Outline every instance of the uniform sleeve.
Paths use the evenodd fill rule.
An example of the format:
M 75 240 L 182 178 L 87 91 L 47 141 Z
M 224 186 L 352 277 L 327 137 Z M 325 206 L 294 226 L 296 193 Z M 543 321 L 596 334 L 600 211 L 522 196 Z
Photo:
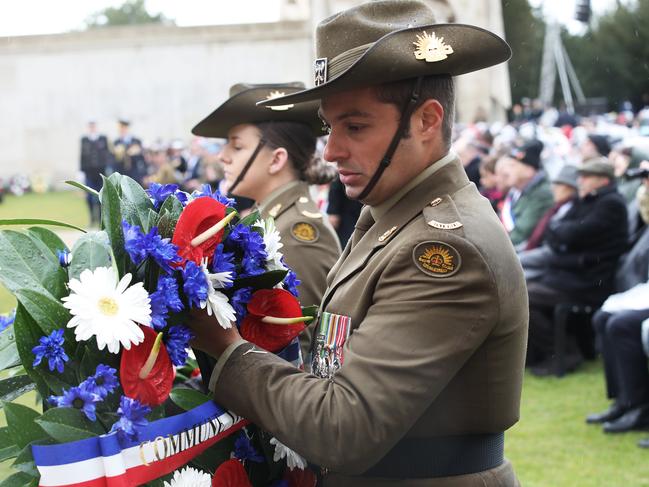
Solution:
M 497 321 L 499 313 L 496 286 L 484 261 L 476 249 L 465 241 L 451 242 L 461 255 L 462 263 L 458 273 L 446 278 L 431 277 L 417 268 L 412 259 L 413 247 L 400 249 L 383 271 L 373 294 L 373 303 L 364 319 L 346 342 L 343 365 L 331 380 L 318 378 L 298 370 L 271 354 L 245 353 L 250 345 L 237 347 L 223 366 L 214 388 L 216 401 L 259 425 L 277 437 L 282 442 L 314 463 L 344 474 L 360 474 L 378 462 L 408 431 L 485 339 Z M 330 310 L 341 314 L 345 310 Z

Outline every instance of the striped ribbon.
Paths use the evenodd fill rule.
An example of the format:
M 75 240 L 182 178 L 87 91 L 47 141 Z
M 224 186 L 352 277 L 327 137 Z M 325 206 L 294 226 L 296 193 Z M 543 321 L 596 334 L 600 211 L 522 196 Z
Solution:
M 349 316 L 339 315 L 323 311 L 318 328 L 313 352 L 312 365 L 312 373 L 317 376 L 322 377 L 330 377 L 342 366 L 343 360 L 343 346 L 349 336 L 351 329 L 351 319 Z

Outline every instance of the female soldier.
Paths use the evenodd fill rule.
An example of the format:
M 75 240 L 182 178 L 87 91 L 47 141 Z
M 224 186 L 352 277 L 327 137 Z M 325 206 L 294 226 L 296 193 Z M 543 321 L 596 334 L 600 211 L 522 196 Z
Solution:
M 304 89 L 303 83 L 254 85 L 236 84 L 230 90 L 230 98 L 192 129 L 195 135 L 228 139 L 220 155 L 230 195 L 244 196 L 254 199 L 263 218 L 273 217 L 283 243 L 282 252 L 286 262 L 296 274 L 301 283 L 298 289 L 302 306 L 319 305 L 326 286 L 326 276 L 340 255 L 340 246 L 335 233 L 310 196 L 308 184 L 323 184 L 335 178 L 335 172 L 315 157 L 317 136 L 322 134 L 322 125 L 317 116 L 319 102 L 265 108 L 256 105 L 257 101 L 284 95 Z M 301 340 L 303 350 L 308 349 L 310 337 L 303 333 Z

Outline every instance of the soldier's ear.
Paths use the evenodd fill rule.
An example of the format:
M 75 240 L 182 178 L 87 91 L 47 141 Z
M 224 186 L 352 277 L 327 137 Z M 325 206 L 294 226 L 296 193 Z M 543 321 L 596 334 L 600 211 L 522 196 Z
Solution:
M 268 167 L 268 172 L 271 176 L 277 174 L 283 170 L 289 163 L 288 158 L 288 154 L 285 148 L 281 147 L 273 150 L 272 152 L 270 164 Z
M 420 133 L 421 137 L 427 141 L 440 136 L 442 129 L 442 123 L 445 115 L 443 106 L 436 100 L 431 98 L 426 100 L 413 114 L 412 129 Z

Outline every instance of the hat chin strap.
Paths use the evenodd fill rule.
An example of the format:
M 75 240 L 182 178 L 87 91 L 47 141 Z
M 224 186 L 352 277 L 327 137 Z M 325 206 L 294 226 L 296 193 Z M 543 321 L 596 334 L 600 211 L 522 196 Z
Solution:
M 402 109 L 400 122 L 397 130 L 393 137 L 389 146 L 380 162 L 378 167 L 369 182 L 357 198 L 362 201 L 368 196 L 375 186 L 384 172 L 392 161 L 392 158 L 408 126 L 410 118 L 420 97 L 420 91 L 423 77 L 419 76 L 416 80 L 409 99 Z
M 237 177 L 232 185 L 228 190 L 228 196 L 232 196 L 235 189 L 240 183 L 243 179 L 252 165 L 257 156 L 266 143 L 266 140 L 262 138 L 259 142 L 252 154 Z

